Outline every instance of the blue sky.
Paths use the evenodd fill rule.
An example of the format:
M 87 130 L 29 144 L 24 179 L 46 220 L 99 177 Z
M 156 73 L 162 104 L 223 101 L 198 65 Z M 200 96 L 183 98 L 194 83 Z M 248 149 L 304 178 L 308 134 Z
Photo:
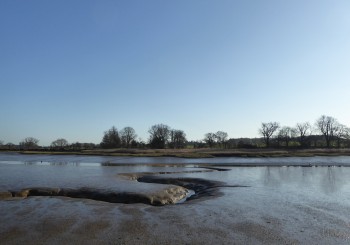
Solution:
M 38 138 L 41 145 L 48 145 L 57 138 L 65 138 L 70 142 L 100 142 L 104 131 L 114 125 L 119 129 L 131 125 L 143 140 L 147 140 L 149 127 L 160 122 L 184 131 L 190 140 L 202 139 L 206 132 L 227 131 L 230 137 L 257 137 L 261 122 L 277 121 L 282 125 L 293 126 L 298 122 L 308 121 L 313 124 L 316 119 L 323 114 L 335 117 L 342 123 L 350 127 L 350 114 L 348 109 L 350 104 L 350 1 L 344 0 L 242 1 L 225 0 L 157 1 L 32 1 L 2 0 L 0 4 L 0 113 L 0 141 L 16 143 L 29 136 Z

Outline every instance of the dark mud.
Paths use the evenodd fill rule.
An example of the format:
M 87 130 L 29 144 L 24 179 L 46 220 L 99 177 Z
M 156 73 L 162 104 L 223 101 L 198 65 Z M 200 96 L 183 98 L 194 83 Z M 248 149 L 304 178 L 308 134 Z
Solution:
M 220 188 L 225 187 L 248 187 L 250 186 L 236 185 L 227 185 L 223 182 L 209 180 L 197 178 L 167 178 L 155 176 L 143 176 L 139 178 L 138 177 L 137 181 L 147 183 L 154 183 L 174 185 L 183 187 L 189 190 L 194 191 L 194 194 L 187 198 L 187 201 L 204 198 L 212 198 L 222 196 L 222 193 L 220 192 Z
M 220 187 L 246 187 L 248 186 L 234 185 L 226 185 L 222 182 L 208 180 L 197 178 L 168 178 L 146 175 L 148 176 L 140 176 L 135 179 L 139 182 L 163 184 L 169 186 L 163 190 L 153 194 L 146 193 L 126 192 L 118 192 L 93 188 L 80 188 L 76 189 L 70 188 L 53 188 L 41 187 L 27 188 L 15 191 L 10 191 L 0 192 L 0 199 L 25 198 L 33 196 L 43 196 L 56 197 L 60 196 L 64 197 L 88 199 L 113 203 L 121 203 L 128 204 L 141 203 L 155 206 L 159 206 L 181 202 L 185 200 L 187 201 L 204 198 L 213 198 L 223 195 L 220 191 Z M 190 196 L 188 194 L 193 192 L 195 193 Z
M 31 196 L 66 197 L 75 198 L 88 199 L 107 202 L 112 203 L 120 203 L 129 204 L 142 203 L 156 206 L 160 206 L 170 204 L 174 204 L 184 198 L 185 198 L 188 192 L 185 188 L 177 187 L 171 187 L 166 189 L 162 192 L 160 192 L 153 194 L 136 193 L 128 192 L 117 192 L 102 190 L 101 189 L 87 188 L 72 189 L 68 188 L 56 188 L 37 187 L 33 188 L 28 188 L 17 191 L 0 192 L 0 199 L 26 198 Z

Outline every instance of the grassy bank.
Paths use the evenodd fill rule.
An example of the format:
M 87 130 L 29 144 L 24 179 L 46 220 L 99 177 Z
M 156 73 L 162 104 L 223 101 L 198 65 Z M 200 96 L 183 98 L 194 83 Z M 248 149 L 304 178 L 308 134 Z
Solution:
M 145 157 L 172 157 L 195 158 L 229 157 L 301 157 L 324 156 L 350 156 L 350 149 L 314 149 L 292 150 L 270 149 L 212 149 L 207 148 L 203 149 L 104 149 L 77 151 L 73 152 L 67 151 L 15 151 L 24 154 L 43 154 L 66 155 L 84 155 L 107 156 L 122 156 Z

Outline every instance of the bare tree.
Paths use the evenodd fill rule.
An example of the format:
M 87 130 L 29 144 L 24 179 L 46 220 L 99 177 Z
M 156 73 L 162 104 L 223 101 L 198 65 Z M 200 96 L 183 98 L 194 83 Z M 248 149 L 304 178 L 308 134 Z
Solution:
M 208 133 L 206 134 L 205 135 L 204 140 L 208 145 L 211 148 L 215 145 L 216 141 L 216 134 L 214 133 Z
M 62 138 L 61 138 L 59 139 L 58 139 L 52 142 L 51 145 L 52 148 L 58 149 L 62 150 L 68 146 L 68 141 L 66 139 Z
M 335 131 L 335 136 L 337 140 L 337 147 L 340 148 L 342 138 L 343 139 L 345 139 L 349 137 L 350 133 L 350 129 L 344 125 L 339 123 L 338 122 L 337 129 Z
M 100 144 L 102 148 L 116 148 L 120 147 L 121 143 L 121 142 L 117 128 L 114 125 L 112 128 L 105 132 L 101 143 Z
M 180 148 L 184 148 L 186 145 L 187 140 L 186 139 L 186 134 L 181 130 L 176 130 L 172 129 L 174 130 L 170 130 L 170 138 L 169 147 L 176 149 Z
M 269 122 L 267 123 L 262 123 L 261 128 L 260 130 L 259 128 L 259 133 L 263 136 L 266 147 L 269 147 L 270 145 L 270 139 L 274 133 L 279 127 L 279 124 L 276 122 Z
M 305 123 L 298 123 L 295 128 L 295 130 L 298 135 L 298 140 L 300 144 L 301 147 L 305 147 L 306 145 L 306 143 L 307 137 L 311 135 L 311 125 L 307 122 L 303 122 Z
M 331 146 L 331 142 L 337 133 L 338 129 L 338 123 L 336 119 L 332 117 L 323 115 L 316 121 L 316 126 L 318 129 L 323 135 L 325 139 L 327 148 L 328 148 Z
M 216 140 L 217 142 L 220 146 L 225 148 L 228 136 L 228 134 L 227 133 L 222 131 L 218 131 L 217 133 L 216 131 L 215 137 L 216 135 Z
M 21 148 L 28 149 L 34 149 L 38 148 L 38 144 L 39 140 L 33 137 L 28 137 L 26 138 L 20 142 L 20 144 Z
M 136 143 L 138 148 L 146 148 L 147 144 L 140 136 L 136 142 L 136 140 L 132 142 L 135 142 Z
M 295 137 L 296 133 L 294 129 L 290 127 L 285 126 L 281 128 L 278 133 L 278 138 L 285 143 L 285 146 L 288 147 L 291 140 Z
M 125 127 L 120 131 L 120 135 L 123 146 L 126 146 L 124 147 L 129 148 L 131 146 L 131 142 L 133 142 L 137 137 L 137 136 L 134 129 L 131 127 Z
M 151 147 L 154 148 L 160 149 L 164 149 L 169 138 L 170 128 L 169 126 L 162 124 L 156 124 L 151 127 L 148 132 L 149 132 L 150 136 L 149 141 Z
M 81 143 L 82 147 L 82 149 L 86 150 L 90 150 L 96 148 L 96 145 L 93 143 Z
M 70 144 L 70 148 L 75 151 L 76 151 L 82 150 L 82 143 L 78 142 L 77 142 Z
M 10 142 L 6 144 L 6 148 L 9 150 L 15 149 L 16 148 L 15 144 L 14 144 Z
M 350 128 L 348 127 L 346 127 L 345 131 L 343 136 L 344 138 L 345 147 L 348 147 L 349 149 L 350 137 Z

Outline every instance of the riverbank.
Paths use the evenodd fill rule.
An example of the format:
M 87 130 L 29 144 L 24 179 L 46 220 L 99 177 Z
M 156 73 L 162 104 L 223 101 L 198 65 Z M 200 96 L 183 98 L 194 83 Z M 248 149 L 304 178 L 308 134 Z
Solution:
M 289 150 L 281 149 L 218 149 L 205 148 L 201 149 L 98 149 L 94 150 L 72 151 L 8 151 L 11 152 L 15 152 L 23 154 L 36 154 L 59 155 L 80 155 L 103 156 L 117 156 L 140 157 L 168 157 L 191 158 L 204 158 L 227 157 L 302 157 L 325 156 L 350 156 L 350 149 L 298 149 Z

